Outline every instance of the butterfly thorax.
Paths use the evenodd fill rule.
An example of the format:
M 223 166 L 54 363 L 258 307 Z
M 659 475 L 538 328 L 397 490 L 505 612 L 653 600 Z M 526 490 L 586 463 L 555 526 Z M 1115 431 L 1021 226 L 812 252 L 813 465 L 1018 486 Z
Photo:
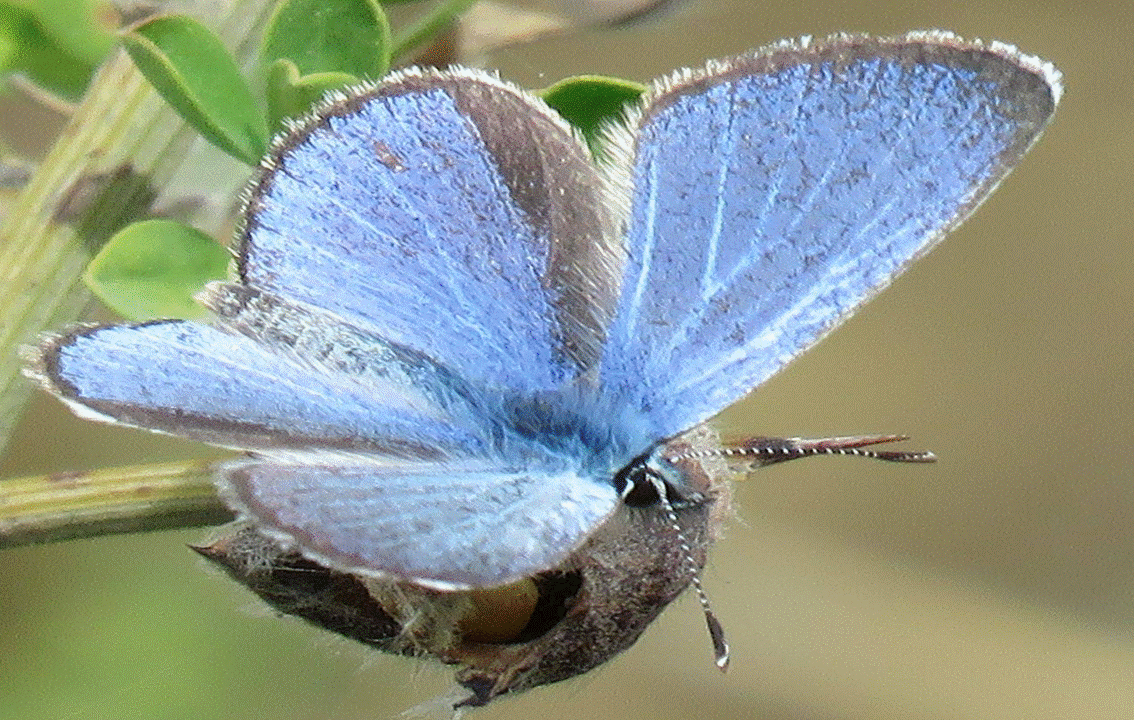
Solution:
M 645 424 L 632 409 L 594 391 L 573 389 L 520 396 L 505 396 L 501 402 L 498 447 L 510 451 L 516 446 L 527 446 L 533 453 L 562 459 L 584 474 L 610 475 L 627 466 L 637 457 L 649 452 L 653 444 L 646 431 Z

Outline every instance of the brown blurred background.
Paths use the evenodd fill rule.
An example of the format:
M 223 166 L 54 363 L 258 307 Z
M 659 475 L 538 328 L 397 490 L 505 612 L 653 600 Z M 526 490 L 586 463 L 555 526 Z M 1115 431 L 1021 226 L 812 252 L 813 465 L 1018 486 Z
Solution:
M 714 669 L 702 618 L 691 597 L 677 602 L 631 651 L 583 679 L 531 692 L 479 712 L 484 718 L 764 718 L 775 720 L 1134 718 L 1134 433 L 1132 429 L 1134 266 L 1134 11 L 1128 0 L 1089 3 L 988 0 L 966 6 L 933 1 L 760 3 L 741 0 L 679 2 L 658 16 L 621 27 L 548 38 L 488 55 L 486 63 L 520 84 L 539 88 L 568 75 L 595 72 L 642 80 L 786 37 L 844 30 L 886 34 L 939 26 L 969 37 L 1005 40 L 1054 62 L 1065 72 L 1066 94 L 1053 126 L 1022 165 L 968 224 L 833 336 L 719 419 L 725 433 L 804 435 L 905 432 L 941 457 L 934 467 L 820 459 L 766 470 L 738 486 L 739 517 L 716 551 L 704 581 L 733 644 L 732 668 L 724 677 Z M 293 621 L 276 621 L 245 591 L 210 571 L 184 546 L 208 534 L 203 530 L 93 540 L 0 552 L 0 718 L 79 720 L 109 718 L 384 719 L 448 690 L 446 670 L 369 653 Z M 0 476 L 186 457 L 193 445 L 77 421 L 56 404 L 39 397 L 28 411 Z

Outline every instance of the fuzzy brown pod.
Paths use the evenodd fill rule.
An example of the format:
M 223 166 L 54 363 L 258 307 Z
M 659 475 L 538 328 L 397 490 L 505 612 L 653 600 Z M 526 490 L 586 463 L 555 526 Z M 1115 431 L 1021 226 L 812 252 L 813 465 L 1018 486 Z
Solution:
M 677 527 L 661 502 L 625 503 L 559 566 L 502 587 L 470 591 L 442 592 L 409 582 L 368 578 L 329 569 L 285 548 L 248 525 L 234 525 L 228 535 L 196 550 L 283 614 L 295 616 L 379 650 L 396 655 L 432 658 L 445 664 L 459 666 L 455 679 L 471 694 L 458 705 L 483 705 L 496 697 L 571 678 L 604 663 L 632 645 L 660 612 L 687 588 L 702 566 L 730 511 L 732 471 L 715 449 L 715 435 L 704 427 L 668 444 L 666 451 L 677 457 L 701 451 L 705 456 L 680 459 L 675 463 L 685 483 L 701 499 L 672 508 Z
M 726 667 L 728 646 L 698 581 L 709 551 L 731 513 L 733 476 L 789 460 L 822 455 L 854 456 L 894 462 L 934 462 L 933 453 L 864 449 L 868 446 L 908 439 L 900 434 L 811 439 L 758 437 L 722 448 L 713 430 L 704 425 L 662 446 L 660 453 L 677 473 L 657 487 L 642 475 L 635 477 L 616 512 L 558 566 L 501 587 L 447 592 L 404 581 L 366 577 L 333 570 L 284 547 L 247 524 L 233 525 L 225 536 L 206 546 L 194 548 L 283 614 L 297 617 L 392 655 L 429 658 L 458 667 L 455 680 L 470 694 L 454 706 L 482 706 L 499 696 L 569 679 L 601 665 L 632 645 L 656 617 L 691 584 L 696 585 L 704 609 L 718 667 Z M 684 500 L 671 499 L 672 483 L 684 489 Z

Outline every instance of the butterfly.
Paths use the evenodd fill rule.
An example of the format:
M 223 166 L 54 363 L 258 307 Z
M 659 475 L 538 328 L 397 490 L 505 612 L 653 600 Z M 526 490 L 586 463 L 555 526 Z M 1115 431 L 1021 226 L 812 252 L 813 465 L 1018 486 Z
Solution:
M 535 96 L 488 74 L 467 69 L 407 70 L 333 96 L 276 141 L 246 193 L 232 281 L 211 284 L 200 296 L 212 319 L 78 327 L 42 340 L 31 374 L 84 417 L 162 432 L 244 451 L 217 471 L 217 487 L 241 521 L 227 536 L 199 550 L 276 607 L 388 652 L 433 656 L 454 665 L 468 706 L 582 673 L 630 646 L 659 612 L 696 579 L 728 508 L 731 474 L 807 454 L 842 453 L 905 461 L 929 460 L 928 454 L 865 450 L 893 435 L 813 440 L 758 438 L 723 449 L 707 422 L 822 338 L 967 217 L 1018 162 L 1049 122 L 1062 90 L 1057 70 L 1004 44 L 969 42 L 942 31 L 891 38 L 844 35 L 780 43 L 657 80 L 620 122 L 607 126 L 599 161 L 561 117 Z M 719 665 L 727 663 L 727 645 L 705 602 Z

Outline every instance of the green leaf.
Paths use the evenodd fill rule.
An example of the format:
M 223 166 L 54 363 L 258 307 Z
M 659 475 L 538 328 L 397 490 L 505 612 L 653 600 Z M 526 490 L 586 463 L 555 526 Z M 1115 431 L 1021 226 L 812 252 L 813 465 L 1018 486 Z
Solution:
M 265 34 L 262 52 L 263 63 L 270 65 L 281 59 L 291 60 L 303 76 L 325 73 L 343 73 L 376 79 L 385 74 L 390 66 L 391 39 L 390 27 L 384 12 L 376 0 L 282 0 L 270 19 Z
M 22 71 L 37 85 L 54 93 L 73 99 L 79 97 L 85 88 L 94 68 L 92 64 L 78 60 L 58 45 L 55 39 L 48 34 L 32 10 L 4 0 L 0 0 L 0 73 Z
M 274 132 L 278 132 L 284 119 L 304 115 L 330 90 L 357 83 L 359 79 L 351 74 L 335 72 L 315 73 L 301 77 L 297 68 L 291 60 L 279 59 L 270 66 L 266 82 L 267 91 L 269 122 Z
M 169 104 L 208 141 L 229 154 L 249 164 L 255 164 L 265 152 L 268 134 L 266 120 L 254 100 L 251 91 L 232 58 L 219 40 L 211 31 L 189 17 L 172 15 L 158 17 L 144 22 L 122 37 L 123 44 L 142 73 Z
M 608 122 L 618 122 L 626 106 L 636 102 L 645 89 L 643 85 L 626 80 L 602 76 L 588 75 L 568 78 L 554 84 L 539 93 L 545 102 L 561 114 L 568 122 L 581 131 L 595 156 L 602 157 L 601 138 L 598 134 L 599 129 Z
M 35 11 L 41 25 L 60 47 L 71 56 L 91 66 L 98 65 L 115 44 L 114 25 L 118 13 L 109 3 L 101 0 L 33 0 L 29 4 Z
M 148 220 L 127 226 L 112 237 L 87 267 L 84 280 L 93 293 L 120 315 L 135 320 L 166 318 L 197 319 L 207 313 L 193 298 L 207 282 L 226 278 L 230 253 L 209 236 L 193 228 L 168 220 Z

